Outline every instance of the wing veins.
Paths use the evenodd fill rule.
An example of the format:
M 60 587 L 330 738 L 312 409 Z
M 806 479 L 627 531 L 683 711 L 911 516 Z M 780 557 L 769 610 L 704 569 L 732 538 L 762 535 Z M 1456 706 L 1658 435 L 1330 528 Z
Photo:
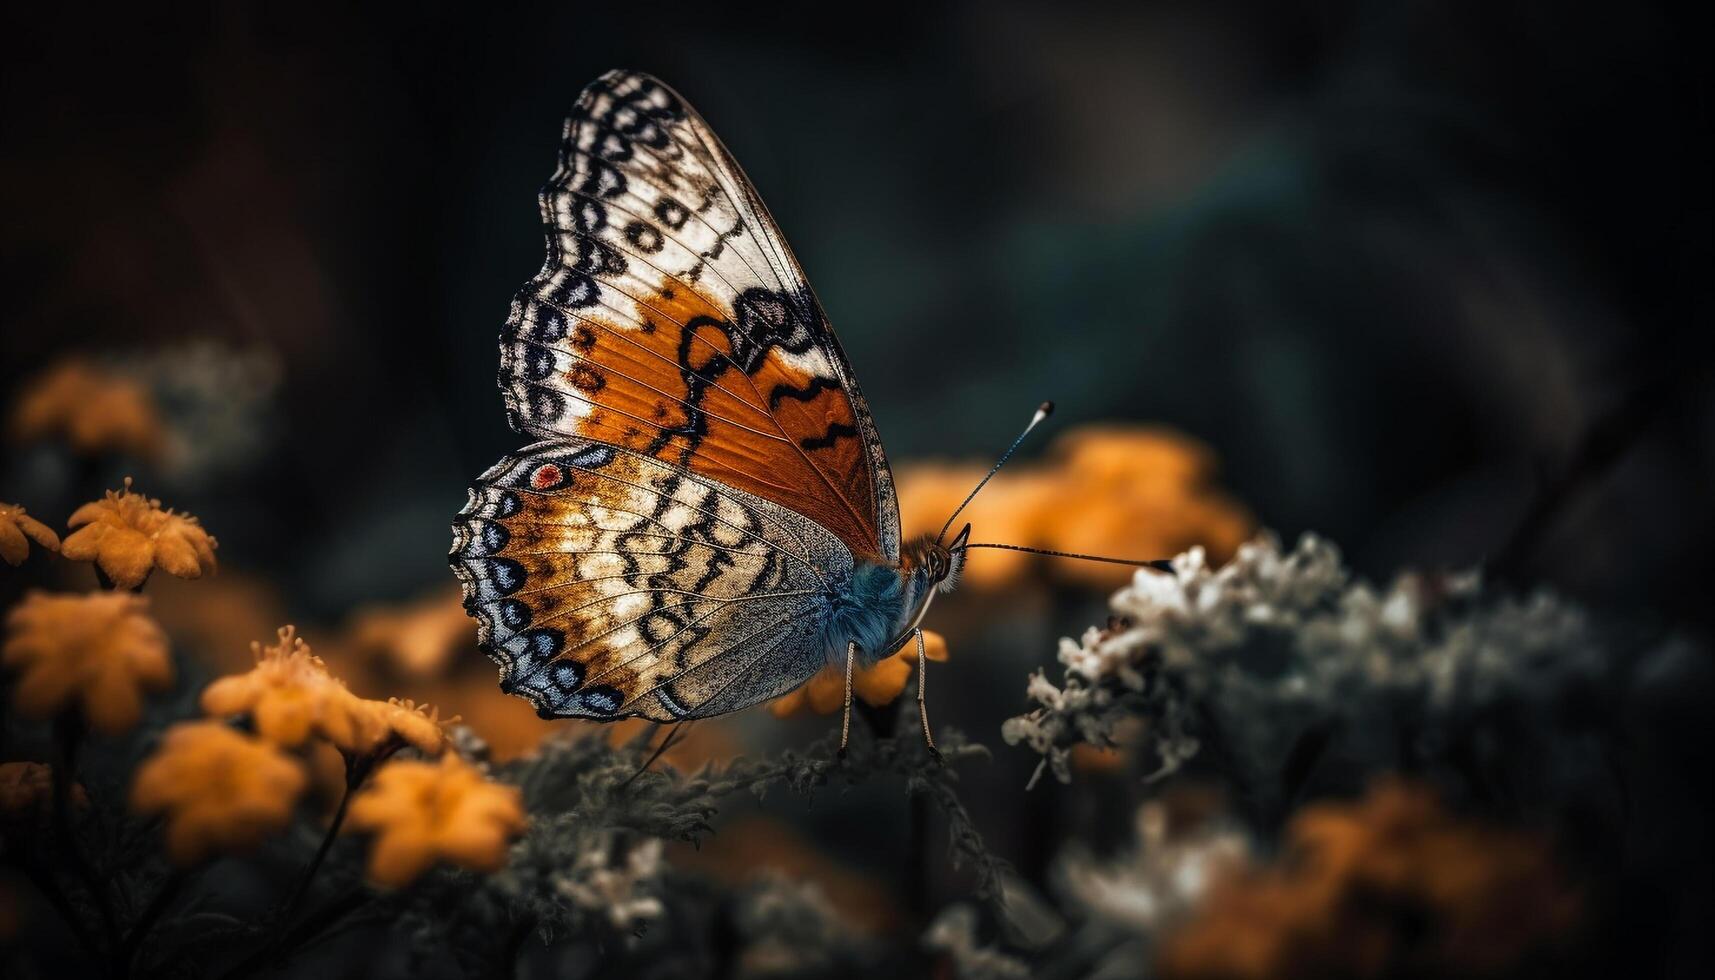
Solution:
M 791 622 L 792 617 L 787 616 L 743 636 L 736 642 L 718 653 L 711 655 L 693 666 L 680 671 L 628 699 L 621 707 L 622 709 L 682 678 L 689 673 L 733 652 L 758 636 Z M 778 640 L 746 665 L 739 675 L 747 671 L 764 657 L 773 652 L 791 635 L 790 631 L 782 632 Z M 706 704 L 710 699 L 706 699 L 701 703 Z
M 798 554 L 769 539 L 723 519 L 717 515 L 692 507 L 694 511 L 718 520 L 733 528 L 748 539 L 757 541 L 772 548 L 783 556 L 797 560 L 806 564 L 817 577 L 821 581 L 820 573 L 809 560 L 807 543 L 795 535 L 791 535 L 788 529 L 773 525 L 775 529 L 788 534 L 793 542 L 805 547 L 805 554 Z M 620 507 L 604 503 L 598 505 L 604 509 L 616 513 L 627 514 L 645 520 L 667 532 L 673 533 L 674 529 L 670 527 L 652 515 L 630 510 Z M 525 492 L 540 496 L 548 496 L 546 492 L 517 488 L 514 492 Z M 669 464 L 633 453 L 637 458 L 650 459 L 658 465 L 673 468 Z M 638 487 L 639 485 L 615 478 L 607 477 L 613 481 L 627 486 Z M 658 491 L 643 489 L 659 498 L 666 496 Z M 576 525 L 558 524 L 554 526 L 571 527 L 576 527 Z M 608 528 L 597 526 L 600 530 L 615 530 Z M 675 498 L 671 498 L 680 503 L 685 503 Z M 613 447 L 620 451 L 629 451 Z M 594 472 L 589 470 L 582 470 L 586 472 Z
M 722 146 L 719 153 L 711 152 L 703 137 L 703 133 L 695 133 L 695 129 L 699 128 L 706 132 L 709 128 L 706 123 L 677 92 L 657 81 L 664 88 L 677 100 L 687 120 L 695 124 L 693 131 L 697 138 L 698 145 L 705 152 L 699 159 L 717 163 L 716 167 L 706 168 L 719 187 L 721 192 L 733 206 L 739 220 L 745 227 L 750 227 L 750 223 L 745 221 L 745 208 L 749 207 L 752 215 L 762 220 L 765 224 L 765 230 L 773 233 L 757 235 L 753 229 L 753 236 L 764 242 L 767 249 L 774 254 L 775 261 L 769 261 L 770 270 L 773 274 L 774 285 L 784 292 L 787 287 L 787 279 L 782 277 L 782 268 L 789 274 L 797 267 L 795 260 L 783 266 L 775 264 L 782 259 L 775 240 L 779 238 L 778 227 L 761 203 L 759 198 L 752 189 L 741 197 L 735 197 L 727 183 L 736 178 L 743 189 L 752 186 Z M 838 500 L 845 509 L 855 520 L 859 529 L 867 528 L 869 523 L 864 516 L 852 503 L 843 491 L 806 450 L 787 434 L 777 418 L 770 412 L 771 418 L 775 418 L 776 426 L 781 432 L 785 439 L 817 475 Z M 691 147 L 678 137 L 671 126 L 665 126 L 656 120 L 655 125 L 671 140 L 678 144 L 683 151 L 697 156 Z M 592 200 L 605 207 L 606 203 L 583 192 L 575 190 L 558 182 L 560 175 L 556 174 L 556 184 L 563 193 L 586 200 Z M 741 369 L 739 373 L 745 377 L 760 403 L 767 404 L 766 399 L 747 373 Z M 612 288 L 617 292 L 649 308 L 658 314 L 661 312 L 643 300 L 632 296 L 604 281 L 603 285 Z M 592 155 L 578 147 L 575 143 L 568 140 L 574 154 L 579 157 L 593 159 Z M 837 358 L 830 357 L 824 345 L 818 344 L 818 349 L 829 359 L 830 365 L 837 371 Z M 709 229 L 716 232 L 718 241 L 725 241 L 724 234 L 709 225 Z M 851 396 L 850 391 L 842 389 L 842 394 L 850 404 Z M 879 512 L 876 516 L 876 531 L 879 537 L 880 529 Z M 558 225 L 549 220 L 548 226 L 558 232 Z M 746 268 L 755 274 L 756 270 L 745 261 Z M 687 248 L 687 250 L 706 258 L 703 253 Z M 805 282 L 802 274 L 794 277 L 800 282 Z M 693 341 L 701 339 L 693 331 L 692 335 Z M 857 408 L 853 405 L 853 415 L 857 415 Z M 876 548 L 881 551 L 879 539 Z M 724 353 L 708 345 L 718 353 Z M 872 486 L 872 495 L 877 491 Z M 664 316 L 672 322 L 673 318 Z M 821 305 L 817 302 L 818 312 Z M 685 325 L 680 323 L 681 329 Z M 859 439 L 863 438 L 860 432 Z

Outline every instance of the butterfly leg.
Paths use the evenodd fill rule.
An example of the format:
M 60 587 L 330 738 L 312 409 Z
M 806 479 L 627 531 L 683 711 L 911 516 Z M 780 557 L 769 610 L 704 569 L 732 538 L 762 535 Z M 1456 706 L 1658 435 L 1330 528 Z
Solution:
M 849 642 L 844 674 L 844 697 L 840 744 L 837 755 L 841 760 L 845 757 L 849 738 L 852 698 L 852 689 L 853 671 L 857 646 L 854 640 Z
M 926 702 L 926 664 L 927 660 L 923 630 L 919 627 L 914 631 L 917 648 L 918 680 L 917 687 L 917 701 L 923 735 L 929 754 L 939 763 L 943 761 L 941 754 L 934 742 L 927 715 Z
M 646 771 L 667 751 L 694 718 L 676 723 L 649 757 L 620 787 L 627 787 Z

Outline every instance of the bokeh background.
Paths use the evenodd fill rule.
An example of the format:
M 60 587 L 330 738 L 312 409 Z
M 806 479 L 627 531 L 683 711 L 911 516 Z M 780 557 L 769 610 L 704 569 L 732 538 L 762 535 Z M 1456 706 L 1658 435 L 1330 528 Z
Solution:
M 170 424 L 165 448 L 84 471 L 52 446 L 9 440 L 0 459 L 0 497 L 55 515 L 130 473 L 220 536 L 220 593 L 198 593 L 180 625 L 243 664 L 249 642 L 292 620 L 376 685 L 409 683 L 521 748 L 542 732 L 521 702 L 497 708 L 473 692 L 491 674 L 445 606 L 448 525 L 469 480 L 518 443 L 501 416 L 494 341 L 512 293 L 542 261 L 535 191 L 551 171 L 563 116 L 586 81 L 619 65 L 656 73 L 697 105 L 748 171 L 806 267 L 866 391 L 920 531 L 1047 397 L 1059 405 L 1049 436 L 1026 448 L 1014 487 L 1070 465 L 1111 480 L 1101 448 L 1145 437 L 1209 508 L 1172 542 L 1228 549 L 1255 526 L 1326 534 L 1364 574 L 1485 564 L 1592 604 L 1708 630 L 1715 401 L 1710 375 L 1709 15 L 1665 4 L 889 2 L 781 9 L 662 1 L 501 9 L 456 5 L 139 4 L 110 10 L 12 4 L 0 18 L 0 330 L 0 391 L 12 397 L 70 354 L 145 382 Z M 1055 638 L 1099 621 L 1113 577 L 1033 566 L 1027 597 L 974 587 L 937 612 L 952 643 L 936 717 L 986 739 L 1020 707 L 1025 671 L 1052 662 Z M 936 887 L 901 886 L 933 872 L 902 865 L 872 881 L 838 877 L 917 832 L 895 795 L 854 795 L 850 805 L 791 815 L 810 861 L 881 908 L 891 888 L 929 909 Z M 1039 873 L 1056 845 L 1041 829 L 1082 827 L 1103 802 L 1047 792 L 982 817 L 997 852 Z M 1087 547 L 1121 551 L 1150 542 L 1079 532 L 1082 520 L 1136 523 L 1080 497 L 1044 519 Z M 749 717 L 720 749 L 749 750 L 811 738 L 830 722 Z M 1036 762 L 1001 749 L 972 792 L 1008 800 Z M 1083 423 L 1153 427 L 1100 438 L 1084 457 L 1052 438 Z M 739 854 L 779 839 L 753 830 Z

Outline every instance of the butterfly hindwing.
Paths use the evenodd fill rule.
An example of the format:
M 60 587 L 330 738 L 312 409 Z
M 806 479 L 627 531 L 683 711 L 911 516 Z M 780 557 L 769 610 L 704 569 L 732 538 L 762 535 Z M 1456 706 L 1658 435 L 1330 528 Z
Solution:
M 536 445 L 504 459 L 481 477 L 455 524 L 451 562 L 464 586 L 467 607 L 479 620 L 481 645 L 500 666 L 502 688 L 529 698 L 543 715 L 611 719 L 636 715 L 667 722 L 722 713 L 776 696 L 798 685 L 827 662 L 822 636 L 827 578 L 850 573 L 852 555 L 831 533 L 786 508 L 635 451 L 583 439 Z
M 856 555 L 898 561 L 899 525 L 892 481 L 870 415 L 823 313 L 792 254 L 747 179 L 701 118 L 673 91 L 648 75 L 613 71 L 585 89 L 566 126 L 559 167 L 539 197 L 548 240 L 545 267 L 516 295 L 502 340 L 500 382 L 514 428 L 537 439 L 591 439 L 623 447 L 791 509 L 832 532 Z

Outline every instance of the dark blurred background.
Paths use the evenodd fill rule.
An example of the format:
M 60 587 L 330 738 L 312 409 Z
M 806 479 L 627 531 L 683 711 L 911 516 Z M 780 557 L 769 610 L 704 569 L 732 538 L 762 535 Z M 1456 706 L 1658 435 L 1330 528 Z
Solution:
M 311 605 L 406 593 L 444 575 L 438 545 L 467 480 L 512 445 L 494 387 L 495 337 L 511 293 L 541 262 L 534 192 L 551 170 L 562 117 L 585 82 L 614 65 L 656 72 L 696 104 L 744 164 L 801 256 L 861 377 L 894 458 L 992 454 L 1044 396 L 1061 404 L 1060 421 L 1137 418 L 1179 427 L 1215 448 L 1231 489 L 1284 534 L 1315 528 L 1342 543 L 1366 572 L 1493 558 L 1540 494 L 1570 466 L 1576 487 L 1527 551 L 1529 570 L 1597 602 L 1635 602 L 1704 620 L 1714 407 L 1707 380 L 1711 221 L 1706 8 L 1542 3 L 871 3 L 849 9 L 566 3 L 512 11 L 433 2 L 394 7 L 289 3 L 84 7 L 11 4 L 0 23 L 4 64 L 0 321 L 6 333 L 5 390 L 67 348 L 119 353 L 186 338 L 215 338 L 278 358 L 282 383 L 249 491 L 228 501 L 174 493 L 221 532 L 228 555 L 277 555 Z M 1594 429 L 1599 464 L 1579 462 Z
M 1337 540 L 1363 574 L 1482 563 L 1519 582 L 1547 581 L 1598 608 L 1708 632 L 1715 399 L 1710 373 L 1711 170 L 1708 6 L 1477 2 L 797 5 L 787 10 L 658 2 L 503 10 L 470 5 L 183 4 L 105 9 L 12 4 L 0 16 L 0 391 L 9 401 L 28 379 L 70 353 L 115 359 L 199 405 L 201 453 L 166 467 L 72 475 L 52 448 L 3 446 L 0 500 L 22 500 L 51 523 L 128 472 L 219 534 L 223 572 L 269 579 L 292 622 L 335 623 L 359 605 L 451 589 L 443 552 L 469 480 L 521 440 L 506 428 L 493 375 L 508 298 L 542 263 L 535 192 L 552 170 L 563 116 L 588 80 L 621 65 L 656 73 L 698 106 L 758 185 L 828 308 L 894 460 L 991 458 L 1044 397 L 1058 402 L 1057 429 L 1090 420 L 1153 422 L 1181 430 L 1213 448 L 1224 487 L 1288 540 L 1309 529 Z M 1052 662 L 1053 639 L 1101 618 L 1101 591 L 1061 592 L 1052 602 L 1002 609 L 967 595 L 935 615 L 962 627 L 937 716 L 994 745 L 998 721 L 1021 711 L 1024 671 Z M 1039 879 L 1060 840 L 1033 827 L 1089 828 L 1104 799 L 1016 795 L 1036 758 L 1005 747 L 970 790 L 995 849 Z M 856 865 L 914 832 L 892 792 L 818 809 L 816 837 Z

